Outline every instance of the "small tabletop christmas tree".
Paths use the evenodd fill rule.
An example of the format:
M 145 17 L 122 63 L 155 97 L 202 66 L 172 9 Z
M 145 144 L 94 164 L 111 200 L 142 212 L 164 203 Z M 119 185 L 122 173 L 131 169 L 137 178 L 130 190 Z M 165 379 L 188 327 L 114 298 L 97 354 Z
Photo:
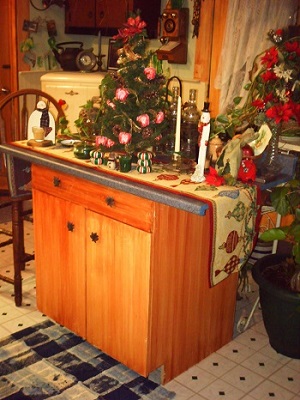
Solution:
M 146 51 L 147 44 L 146 39 L 146 23 L 138 16 L 128 18 L 124 26 L 115 37 L 118 50 L 118 70 L 107 73 L 100 84 L 100 112 L 97 120 L 96 143 L 102 151 L 124 151 L 128 153 L 143 150 L 151 146 L 160 144 L 162 135 L 168 124 L 164 114 L 167 107 L 166 96 L 166 80 L 162 73 L 158 72 L 155 66 L 157 58 L 154 52 Z

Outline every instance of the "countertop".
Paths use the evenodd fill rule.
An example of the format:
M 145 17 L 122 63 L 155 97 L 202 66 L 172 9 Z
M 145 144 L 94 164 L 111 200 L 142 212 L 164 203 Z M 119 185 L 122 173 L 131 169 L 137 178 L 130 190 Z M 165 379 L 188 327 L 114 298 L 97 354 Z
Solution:
M 139 174 L 135 171 L 126 174 L 110 170 L 106 167 L 99 168 L 91 164 L 89 160 L 82 160 L 75 158 L 71 149 L 59 145 L 48 147 L 32 147 L 27 145 L 27 141 L 24 141 L 11 144 L 0 144 L 0 152 L 6 153 L 18 158 L 26 160 L 32 163 L 54 169 L 68 174 L 126 192 L 151 200 L 155 201 L 196 214 L 203 216 L 208 208 L 207 202 L 201 200 L 201 196 L 198 192 L 194 192 L 195 183 L 191 189 L 185 184 L 180 183 L 190 177 L 187 175 L 181 175 L 176 179 L 171 181 L 157 180 L 154 174 Z M 167 173 L 175 178 L 174 173 Z

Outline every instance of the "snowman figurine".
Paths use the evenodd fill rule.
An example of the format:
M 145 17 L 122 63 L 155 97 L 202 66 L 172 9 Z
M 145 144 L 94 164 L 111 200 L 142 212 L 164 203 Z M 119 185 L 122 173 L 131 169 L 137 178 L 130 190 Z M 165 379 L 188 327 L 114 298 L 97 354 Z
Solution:
M 202 111 L 198 128 L 199 137 L 198 139 L 199 149 L 198 162 L 194 172 L 191 177 L 191 181 L 198 183 L 205 181 L 204 171 L 205 167 L 207 149 L 208 145 L 210 130 L 210 120 L 209 103 L 205 101 L 204 106 Z

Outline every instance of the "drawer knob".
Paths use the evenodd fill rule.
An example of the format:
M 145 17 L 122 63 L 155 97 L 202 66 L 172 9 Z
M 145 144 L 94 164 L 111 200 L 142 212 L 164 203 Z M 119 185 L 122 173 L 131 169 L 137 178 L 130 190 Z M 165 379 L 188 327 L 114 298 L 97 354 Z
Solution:
M 74 223 L 70 222 L 67 222 L 67 227 L 68 231 L 73 232 L 74 231 L 74 227 L 75 227 Z
M 99 237 L 97 233 L 92 232 L 90 235 L 91 240 L 95 243 L 99 240 Z
M 55 187 L 61 186 L 60 185 L 61 181 L 58 177 L 54 177 L 53 179 L 53 183 Z
M 105 201 L 107 205 L 111 207 L 115 205 L 115 201 L 113 197 L 107 197 Z

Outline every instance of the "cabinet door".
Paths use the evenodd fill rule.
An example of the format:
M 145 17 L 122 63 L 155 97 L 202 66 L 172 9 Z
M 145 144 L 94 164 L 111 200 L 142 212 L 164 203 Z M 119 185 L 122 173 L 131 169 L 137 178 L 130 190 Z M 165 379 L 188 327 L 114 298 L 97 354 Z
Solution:
M 69 27 L 78 28 L 95 28 L 95 0 L 68 0 L 67 3 L 65 13 L 65 27 L 67 33 L 69 28 Z
M 96 26 L 100 28 L 117 28 L 115 29 L 121 28 L 126 21 L 129 13 L 133 8 L 133 0 L 96 0 Z
M 37 308 L 48 316 L 81 336 L 85 337 L 86 333 L 85 268 L 85 241 L 84 208 L 37 190 L 33 190 L 35 253 L 37 300 Z
M 150 248 L 151 234 L 109 218 L 91 212 L 87 212 L 87 276 L 87 340 L 102 350 L 134 370 L 142 374 L 146 374 L 147 353 L 149 337 L 150 279 Z M 95 241 L 89 238 L 92 233 Z

